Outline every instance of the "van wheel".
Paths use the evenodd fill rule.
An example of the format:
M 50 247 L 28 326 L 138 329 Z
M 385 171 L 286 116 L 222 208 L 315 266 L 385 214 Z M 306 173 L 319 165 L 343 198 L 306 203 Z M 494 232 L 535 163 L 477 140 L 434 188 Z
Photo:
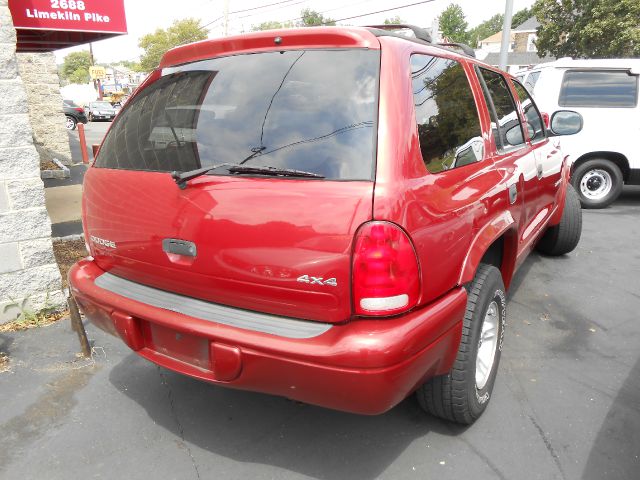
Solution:
M 623 185 L 623 178 L 619 167 L 614 163 L 609 160 L 603 159 L 594 159 L 585 162 L 576 167 L 572 175 L 571 182 L 579 196 L 581 205 L 585 208 L 604 208 L 616 200 L 622 191 Z
M 567 185 L 564 209 L 561 220 L 559 224 L 548 228 L 536 246 L 537 250 L 544 254 L 552 256 L 559 256 L 570 252 L 574 250 L 578 244 L 581 236 L 582 226 L 582 213 L 579 198 L 575 190 L 571 185 Z
M 464 315 L 462 336 L 455 362 L 451 371 L 446 375 L 435 377 L 423 384 L 416 392 L 419 403 L 424 410 L 435 416 L 462 424 L 471 424 L 484 412 L 490 399 L 501 354 L 506 316 L 506 295 L 500 271 L 492 265 L 481 264 L 468 290 L 467 308 Z

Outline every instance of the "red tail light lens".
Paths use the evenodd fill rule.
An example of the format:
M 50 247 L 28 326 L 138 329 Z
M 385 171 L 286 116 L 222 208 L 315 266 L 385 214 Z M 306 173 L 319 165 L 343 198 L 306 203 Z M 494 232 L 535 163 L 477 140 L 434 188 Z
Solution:
M 84 109 L 80 107 L 76 107 L 75 109 L 74 107 L 74 110 L 80 112 L 84 112 Z
M 375 316 L 384 316 L 397 314 L 409 310 L 417 303 L 420 287 L 418 260 L 410 239 L 402 229 L 393 223 L 375 221 L 364 224 L 357 232 L 353 257 L 353 275 L 352 282 L 356 315 Z

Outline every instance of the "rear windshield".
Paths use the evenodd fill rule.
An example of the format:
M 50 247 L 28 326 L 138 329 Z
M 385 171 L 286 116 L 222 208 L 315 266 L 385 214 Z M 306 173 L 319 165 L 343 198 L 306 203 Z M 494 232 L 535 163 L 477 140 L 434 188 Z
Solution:
M 376 132 L 379 65 L 379 52 L 362 49 L 348 50 L 301 50 L 238 55 L 203 61 L 163 70 L 163 76 L 137 95 L 123 110 L 106 137 L 96 162 L 96 167 L 153 171 L 186 171 L 223 163 L 295 169 L 319 174 L 328 179 L 351 180 L 371 180 L 373 173 Z M 226 174 L 226 169 L 218 169 L 216 175 Z

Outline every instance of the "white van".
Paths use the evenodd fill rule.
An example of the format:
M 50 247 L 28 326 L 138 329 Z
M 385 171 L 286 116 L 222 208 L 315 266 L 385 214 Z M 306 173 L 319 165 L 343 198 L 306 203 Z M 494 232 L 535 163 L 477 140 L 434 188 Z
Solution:
M 574 110 L 582 115 L 584 124 L 581 132 L 562 138 L 562 150 L 567 154 L 572 165 L 572 182 L 579 195 L 583 208 L 603 208 L 612 203 L 622 191 L 623 184 L 640 185 L 640 149 L 637 142 L 640 137 L 640 110 L 638 104 L 638 79 L 640 72 L 640 59 L 574 60 L 566 57 L 556 61 L 539 65 L 516 76 L 532 94 L 541 110 L 551 115 L 557 110 Z

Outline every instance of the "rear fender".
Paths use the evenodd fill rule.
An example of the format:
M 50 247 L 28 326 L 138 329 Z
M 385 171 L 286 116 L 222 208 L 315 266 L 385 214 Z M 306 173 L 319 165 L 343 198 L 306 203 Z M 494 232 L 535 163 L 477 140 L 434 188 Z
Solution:
M 515 228 L 515 222 L 509 210 L 500 213 L 495 217 L 480 230 L 472 242 L 466 257 L 463 263 L 458 282 L 459 285 L 463 285 L 472 281 L 484 255 L 495 241 L 499 239 L 512 228 Z M 505 286 L 507 286 L 509 282 L 513 268 L 513 262 L 509 260 L 513 255 L 513 250 L 505 238 L 505 242 L 501 269 Z

